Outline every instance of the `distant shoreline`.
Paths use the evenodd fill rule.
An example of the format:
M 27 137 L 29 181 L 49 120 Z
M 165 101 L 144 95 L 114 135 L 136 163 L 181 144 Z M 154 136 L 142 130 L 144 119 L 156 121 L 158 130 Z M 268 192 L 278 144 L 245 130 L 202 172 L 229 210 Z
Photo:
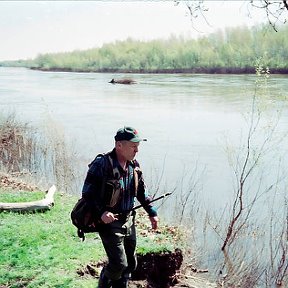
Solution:
M 61 68 L 57 67 L 51 68 L 29 67 L 31 68 L 29 69 L 42 71 L 47 72 L 64 72 L 87 73 L 110 73 L 143 74 L 255 74 L 255 67 L 235 68 L 231 67 L 211 68 L 203 68 L 199 67 L 199 68 L 184 69 L 178 68 L 180 69 L 156 69 L 152 70 L 138 69 L 128 69 L 130 70 L 122 69 L 100 69 L 96 70 L 67 68 Z M 270 74 L 288 74 L 288 68 L 272 68 L 269 70 Z

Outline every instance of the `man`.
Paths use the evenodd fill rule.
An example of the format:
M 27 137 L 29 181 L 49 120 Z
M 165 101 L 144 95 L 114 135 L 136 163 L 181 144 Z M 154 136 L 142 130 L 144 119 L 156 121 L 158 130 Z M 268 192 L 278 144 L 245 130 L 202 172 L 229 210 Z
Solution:
M 131 127 L 119 128 L 115 136 L 115 146 L 113 150 L 106 154 L 98 155 L 90 165 L 83 187 L 82 195 L 92 203 L 97 217 L 102 220 L 103 224 L 99 232 L 102 242 L 108 258 L 108 264 L 102 269 L 99 280 L 98 288 L 124 288 L 128 287 L 128 280 L 132 271 L 135 270 L 137 264 L 135 251 L 136 247 L 135 211 L 131 212 L 136 197 L 148 214 L 153 229 L 157 229 L 158 217 L 155 209 L 150 202 L 152 199 L 147 195 L 143 178 L 138 162 L 134 159 L 138 151 L 140 142 L 147 139 L 141 139 L 137 131 Z

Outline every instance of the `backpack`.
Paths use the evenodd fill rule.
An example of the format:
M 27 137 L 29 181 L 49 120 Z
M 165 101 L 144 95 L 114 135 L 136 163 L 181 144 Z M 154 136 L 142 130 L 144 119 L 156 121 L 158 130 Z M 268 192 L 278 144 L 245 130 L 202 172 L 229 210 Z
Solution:
M 77 233 L 78 237 L 82 239 L 83 242 L 85 239 L 85 233 L 98 232 L 99 232 L 101 228 L 101 227 L 105 224 L 101 223 L 101 220 L 96 218 L 93 213 L 93 209 L 90 204 L 86 201 L 86 199 L 82 197 L 77 202 L 71 212 L 71 217 L 72 223 L 77 229 Z
M 71 212 L 70 216 L 72 223 L 77 229 L 77 234 L 84 242 L 85 238 L 85 233 L 99 232 L 100 230 L 104 228 L 105 224 L 100 219 L 96 217 L 94 212 L 93 207 L 83 196 L 77 202 L 73 208 Z M 135 162 L 133 164 L 135 168 L 134 170 L 135 188 L 135 197 L 138 187 L 138 173 L 140 173 L 139 167 L 135 167 Z M 112 171 L 115 178 L 118 172 L 119 173 L 118 169 Z M 105 191 L 105 186 L 104 184 L 101 190 L 102 195 Z M 112 166 L 112 158 L 108 155 L 109 162 Z M 106 154 L 98 154 L 95 159 L 99 156 L 103 156 Z

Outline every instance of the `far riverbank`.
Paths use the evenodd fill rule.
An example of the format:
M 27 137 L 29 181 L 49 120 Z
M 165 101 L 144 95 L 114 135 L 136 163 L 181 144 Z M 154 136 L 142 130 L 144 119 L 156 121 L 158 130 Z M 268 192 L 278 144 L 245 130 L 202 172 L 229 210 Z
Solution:
M 152 70 L 140 69 L 119 69 L 115 68 L 107 69 L 109 68 L 101 69 L 89 69 L 65 68 L 53 67 L 49 68 L 39 67 L 30 67 L 30 69 L 35 70 L 47 72 L 65 72 L 88 73 L 120 73 L 146 74 L 255 74 L 255 67 L 246 67 L 242 68 L 228 67 L 213 67 L 209 68 L 201 67 L 186 69 L 178 68 L 180 69 L 156 69 Z M 270 74 L 288 74 L 288 69 L 284 68 L 270 68 Z

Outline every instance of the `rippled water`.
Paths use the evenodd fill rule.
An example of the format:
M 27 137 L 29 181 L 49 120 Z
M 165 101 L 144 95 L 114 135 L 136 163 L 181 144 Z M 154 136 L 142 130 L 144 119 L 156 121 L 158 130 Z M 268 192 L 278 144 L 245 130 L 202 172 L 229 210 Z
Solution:
M 138 157 L 146 176 L 148 184 L 154 178 L 154 182 L 163 174 L 161 185 L 168 190 L 178 185 L 184 174 L 192 171 L 197 163 L 201 176 L 201 194 L 206 206 L 223 205 L 230 196 L 233 186 L 233 178 L 228 161 L 228 154 L 225 150 L 227 141 L 233 147 L 245 139 L 247 128 L 244 115 L 251 110 L 252 97 L 255 87 L 255 75 L 247 75 L 149 74 L 122 75 L 95 73 L 69 73 L 41 72 L 18 68 L 0 68 L 0 106 L 3 111 L 14 110 L 23 118 L 38 126 L 42 126 L 50 119 L 54 119 L 58 126 L 62 126 L 69 139 L 75 143 L 77 150 L 83 159 L 83 166 L 78 169 L 84 171 L 88 162 L 98 153 L 110 150 L 114 144 L 113 137 L 117 129 L 125 124 L 136 127 L 142 135 L 149 139 L 146 143 L 142 143 Z M 287 123 L 287 108 L 284 101 L 277 99 L 278 95 L 287 96 L 288 87 L 287 76 L 271 75 L 269 82 L 269 98 L 278 100 L 278 106 L 283 108 L 279 129 L 284 131 Z M 115 85 L 107 83 L 113 78 L 126 77 L 136 79 L 137 85 Z

